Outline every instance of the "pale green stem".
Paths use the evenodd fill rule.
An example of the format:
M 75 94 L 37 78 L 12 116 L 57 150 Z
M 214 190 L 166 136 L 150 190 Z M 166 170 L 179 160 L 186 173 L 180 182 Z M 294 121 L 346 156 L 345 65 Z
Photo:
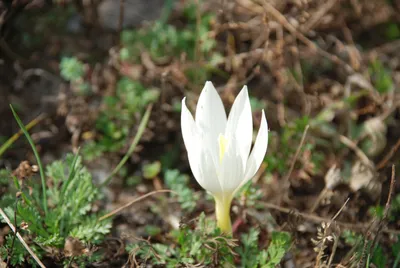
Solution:
M 215 197 L 216 209 L 216 213 L 217 225 L 223 233 L 228 235 L 232 235 L 232 228 L 230 214 L 230 210 L 232 198 L 231 197 L 225 198 L 227 197 Z

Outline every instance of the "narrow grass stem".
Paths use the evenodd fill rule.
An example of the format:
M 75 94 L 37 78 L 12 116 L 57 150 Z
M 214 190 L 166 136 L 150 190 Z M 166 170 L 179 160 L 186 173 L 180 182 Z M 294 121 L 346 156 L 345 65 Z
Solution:
M 22 132 L 24 131 L 20 130 L 8 139 L 4 144 L 0 146 L 0 156 L 24 133 Z M 30 130 L 32 127 L 36 126 L 39 122 L 45 118 L 44 114 L 40 114 L 39 116 L 34 119 L 25 126 L 26 130 Z
M 14 117 L 25 136 L 29 143 L 35 156 L 39 170 L 41 179 L 42 187 L 42 196 L 43 208 L 46 215 L 48 211 L 47 198 L 46 185 L 45 176 L 42 164 L 40 158 L 40 157 L 33 141 L 29 133 L 17 114 L 13 108 L 11 104 L 10 103 L 10 107 Z
M 138 128 L 138 130 L 128 150 L 124 157 L 122 159 L 107 178 L 101 185 L 101 187 L 108 185 L 112 179 L 118 172 L 127 161 L 135 149 L 143 134 L 149 120 L 152 108 L 152 105 L 149 105 L 147 108 Z

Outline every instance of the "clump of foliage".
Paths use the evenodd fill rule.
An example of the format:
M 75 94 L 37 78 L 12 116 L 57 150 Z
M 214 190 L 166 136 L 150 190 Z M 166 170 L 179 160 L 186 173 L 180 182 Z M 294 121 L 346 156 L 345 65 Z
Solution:
M 189 65 L 183 70 L 189 79 L 205 80 L 211 71 L 218 71 L 214 67 L 221 62 L 222 56 L 215 51 L 216 39 L 210 36 L 212 23 L 215 15 L 210 13 L 201 14 L 198 21 L 198 7 L 194 1 L 190 1 L 185 6 L 183 14 L 186 22 L 182 28 L 168 23 L 166 17 L 160 19 L 148 27 L 137 29 L 126 29 L 121 34 L 121 41 L 120 58 L 122 65 L 140 62 L 143 51 L 147 51 L 156 63 L 164 64 L 172 57 L 179 57 L 184 55 L 187 61 L 197 61 L 202 59 L 207 64 L 200 68 L 198 64 Z M 126 76 L 121 76 L 117 82 L 117 89 L 114 95 L 102 97 L 102 108 L 95 122 L 96 138 L 87 142 L 82 149 L 82 155 L 87 161 L 100 157 L 103 153 L 120 151 L 123 147 L 132 130 L 137 114 L 141 114 L 146 106 L 157 101 L 160 93 L 159 89 L 146 88 L 141 82 L 133 80 Z M 66 57 L 61 60 L 60 67 L 61 76 L 68 81 L 78 94 L 86 95 L 91 94 L 91 87 L 84 64 L 75 57 Z
M 105 152 L 115 152 L 120 150 L 124 145 L 133 127 L 137 115 L 142 113 L 147 105 L 156 101 L 159 96 L 159 90 L 152 88 L 147 88 L 138 81 L 135 81 L 123 75 L 118 81 L 115 95 L 107 96 L 103 97 L 102 102 L 102 108 L 96 120 L 95 125 L 98 134 L 96 140 L 88 141 L 82 149 L 82 154 L 86 160 L 90 160 L 99 157 Z M 61 60 L 60 67 L 60 72 L 62 77 L 71 83 L 71 86 L 78 89 L 78 93 L 86 95 L 91 93 L 91 88 L 90 83 L 85 80 L 85 68 L 83 63 L 74 57 L 66 57 Z
M 99 156 L 104 152 L 115 152 L 120 150 L 126 143 L 136 121 L 135 119 L 137 114 L 142 114 L 147 105 L 156 101 L 159 96 L 159 91 L 156 89 L 149 89 L 145 87 L 138 81 L 134 81 L 127 77 L 122 77 L 117 84 L 116 94 L 113 96 L 107 96 L 103 98 L 103 109 L 97 118 L 95 125 L 98 135 L 96 142 L 93 141 L 86 144 L 83 150 L 83 154 L 86 160 L 90 160 Z
M 85 76 L 86 72 L 84 63 L 79 60 L 75 57 L 62 57 L 60 64 L 60 73 L 63 78 L 71 83 L 74 88 L 76 88 L 78 93 L 84 95 L 88 95 L 91 91 L 90 84 L 85 80 Z
M 307 125 L 318 127 L 322 125 L 318 118 L 312 119 L 304 115 L 303 117 L 296 119 L 284 126 L 281 133 L 277 136 L 272 133 L 271 138 L 273 141 L 277 142 L 276 148 L 279 148 L 279 150 L 273 154 L 267 154 L 265 160 L 268 165 L 268 169 L 272 172 L 272 171 L 276 171 L 280 173 L 285 173 L 290 165 L 291 156 L 295 154 L 297 148 L 300 143 L 303 134 Z M 320 168 L 323 161 L 323 156 L 321 152 L 315 150 L 317 144 L 313 141 L 306 141 L 302 147 L 302 151 L 308 150 L 313 152 L 311 159 L 315 167 L 313 172 L 318 172 Z
M 192 67 L 188 67 L 185 71 L 189 78 L 197 78 L 202 81 L 206 79 L 209 72 L 223 59 L 221 55 L 215 51 L 216 43 L 216 39 L 210 36 L 212 22 L 214 19 L 215 15 L 210 13 L 204 13 L 198 16 L 199 8 L 194 1 L 189 1 L 185 7 L 183 12 L 186 22 L 184 26 L 180 28 L 174 25 L 166 23 L 164 20 L 157 21 L 149 27 L 142 28 L 138 30 L 126 30 L 121 33 L 121 41 L 123 46 L 120 52 L 120 59 L 124 62 L 140 62 L 140 57 L 144 49 L 147 50 L 154 61 L 162 63 L 167 61 L 172 57 L 179 57 L 184 54 L 189 61 L 195 61 L 201 58 L 206 60 L 208 65 L 200 69 L 198 65 Z
M 61 76 L 68 81 L 77 81 L 83 78 L 85 72 L 83 63 L 76 58 L 74 57 L 64 57 L 63 59 L 62 57 L 60 64 L 60 68 Z
M 127 246 L 127 250 L 130 254 L 130 259 L 137 264 L 150 262 L 148 263 L 163 265 L 170 267 L 197 265 L 202 265 L 202 267 L 237 267 L 236 257 L 240 257 L 240 267 L 257 268 L 255 267 L 271 268 L 276 267 L 282 260 L 284 256 L 289 249 L 291 244 L 291 237 L 289 233 L 283 232 L 273 232 L 271 238 L 268 248 L 264 249 L 260 248 L 258 243 L 259 233 L 258 229 L 251 228 L 248 233 L 242 234 L 239 247 L 234 240 L 223 235 L 216 226 L 215 222 L 205 217 L 204 212 L 199 216 L 197 225 L 194 230 L 190 229 L 188 225 L 181 225 L 180 229 L 172 232 L 171 236 L 173 240 L 174 246 L 158 243 L 150 243 L 149 240 L 141 240 L 136 243 Z
M 353 264 L 366 263 L 366 267 L 369 267 L 371 263 L 376 267 L 387 267 L 389 260 L 394 260 L 393 267 L 397 267 L 400 262 L 400 235 L 397 235 L 397 242 L 391 245 L 391 250 L 389 251 L 385 250 L 378 239 L 377 243 L 365 234 L 364 234 L 349 230 L 344 230 L 341 235 L 346 245 L 351 246 L 352 250 L 350 251 L 352 255 L 350 263 Z M 386 220 L 395 222 L 399 220 L 400 198 L 400 194 L 397 194 L 393 199 L 391 206 L 388 212 L 387 218 Z M 375 219 L 379 221 L 384 220 L 384 207 L 380 205 L 370 207 L 369 212 Z
M 161 20 L 157 21 L 148 28 L 142 28 L 138 30 L 125 30 L 121 36 L 121 40 L 124 45 L 124 49 L 122 49 L 120 55 L 122 60 L 139 60 L 140 54 L 142 48 L 147 48 L 152 57 L 156 59 L 168 56 L 179 56 L 185 52 L 190 60 L 195 59 L 195 50 L 196 44 L 199 44 L 199 48 L 202 53 L 210 53 L 216 44 L 215 39 L 209 37 L 210 28 L 214 15 L 210 13 L 202 14 L 198 26 L 196 19 L 198 8 L 193 1 L 185 7 L 184 14 L 187 22 L 183 28 L 178 29 L 175 25 L 168 24 Z
M 378 60 L 375 60 L 370 63 L 369 70 L 373 84 L 374 84 L 377 91 L 382 94 L 389 92 L 389 91 L 394 89 L 394 83 L 390 70 L 385 67 L 382 63 L 382 62 Z
M 167 170 L 164 174 L 164 179 L 167 187 L 174 191 L 178 196 L 178 200 L 180 204 L 182 209 L 189 212 L 193 211 L 196 206 L 198 199 L 199 201 L 199 196 L 188 186 L 189 180 L 189 176 L 182 174 L 177 170 Z
M 48 210 L 46 214 L 42 202 L 42 198 L 39 184 L 33 179 L 24 180 L 24 184 L 20 183 L 14 176 L 14 188 L 9 190 L 9 194 L 0 199 L 5 212 L 12 222 L 16 221 L 20 234 L 29 238 L 31 248 L 39 257 L 49 250 L 57 251 L 63 249 L 67 238 L 72 237 L 84 243 L 99 244 L 111 228 L 111 220 L 98 221 L 97 215 L 92 212 L 93 204 L 101 198 L 99 190 L 93 183 L 91 175 L 86 168 L 82 165 L 81 158 L 77 155 L 68 154 L 64 161 L 55 161 L 46 167 L 47 186 Z M 6 243 L 0 248 L 1 258 L 5 260 L 9 252 L 13 252 L 11 260 L 11 265 L 20 265 L 26 261 L 31 264 L 35 263 L 17 238 L 13 244 L 14 234 L 6 236 Z M 83 255 L 78 257 L 85 259 L 93 257 Z M 70 261 L 67 257 L 63 262 L 67 263 Z
M 241 246 L 236 249 L 240 256 L 241 263 L 240 267 L 245 267 L 254 268 L 258 267 L 269 268 L 277 267 L 283 258 L 285 254 L 289 249 L 291 244 L 291 237 L 289 233 L 285 232 L 273 232 L 271 237 L 271 241 L 267 249 L 260 249 L 258 245 L 259 232 L 256 228 L 251 228 L 248 233 L 242 234 L 241 239 Z
M 197 227 L 193 230 L 187 225 L 182 225 L 179 230 L 172 232 L 171 236 L 174 241 L 175 245 L 171 246 L 159 243 L 151 243 L 146 240 L 142 240 L 134 244 L 128 246 L 127 249 L 133 262 L 145 262 L 149 261 L 153 264 L 161 264 L 167 267 L 172 267 L 196 265 L 203 265 L 207 267 L 222 266 L 228 264 L 233 264 L 233 259 L 234 253 L 232 248 L 236 245 L 233 240 L 222 235 L 219 229 L 217 229 L 214 221 L 206 219 L 204 213 L 199 216 Z

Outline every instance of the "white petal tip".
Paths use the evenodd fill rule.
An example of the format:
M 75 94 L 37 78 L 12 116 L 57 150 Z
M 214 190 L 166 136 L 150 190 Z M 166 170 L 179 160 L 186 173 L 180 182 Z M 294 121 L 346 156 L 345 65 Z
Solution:
M 264 109 L 262 109 L 262 114 L 261 123 L 265 122 L 267 130 L 267 132 L 269 132 L 268 123 L 266 118 Z
M 241 93 L 247 95 L 248 97 L 248 89 L 247 85 L 244 85 L 240 93 L 239 94 Z
M 206 81 L 205 85 L 204 86 L 203 90 L 211 90 L 211 89 L 215 90 L 215 88 L 212 82 L 210 81 Z

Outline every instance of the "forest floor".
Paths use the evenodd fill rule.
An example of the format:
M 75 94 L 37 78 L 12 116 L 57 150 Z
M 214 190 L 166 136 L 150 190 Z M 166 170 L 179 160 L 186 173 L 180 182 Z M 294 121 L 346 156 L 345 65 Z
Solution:
M 400 182 L 399 178 L 400 116 L 400 1 L 370 0 L 219 0 L 191 0 L 15 1 L 2 0 L 0 4 L 0 210 L 0 266 L 30 267 L 34 264 L 54 267 L 302 267 L 400 267 Z M 232 204 L 233 237 L 227 237 L 215 229 L 213 200 L 197 183 L 191 172 L 182 138 L 180 124 L 181 101 L 185 96 L 189 107 L 193 112 L 205 81 L 213 81 L 226 107 L 230 107 L 243 85 L 248 85 L 255 131 L 259 128 L 262 108 L 268 120 L 269 143 L 264 162 L 253 180 L 238 193 Z M 16 225 L 21 237 L 14 235 L 10 228 Z M 20 132 L 21 124 L 25 125 L 30 134 Z M 20 243 L 25 241 L 31 253 Z

